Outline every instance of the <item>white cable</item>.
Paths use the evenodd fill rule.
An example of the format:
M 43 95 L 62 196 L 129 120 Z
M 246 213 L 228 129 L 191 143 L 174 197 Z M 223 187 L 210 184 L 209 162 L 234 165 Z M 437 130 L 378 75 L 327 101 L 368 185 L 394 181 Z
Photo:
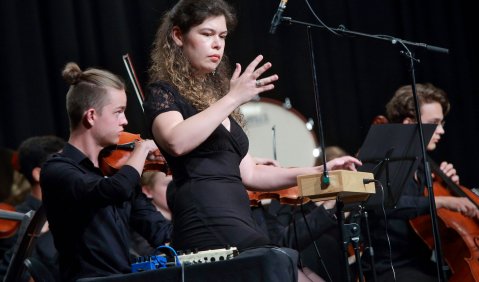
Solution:
M 384 204 L 385 200 L 384 197 L 385 197 L 384 193 L 384 189 L 382 184 L 380 181 L 376 181 L 379 185 L 381 189 L 381 194 L 382 198 L 381 205 L 385 223 L 385 231 L 388 245 L 389 255 L 389 260 L 391 268 L 393 275 L 394 281 L 396 281 L 396 275 L 394 267 L 392 260 L 392 250 L 391 243 L 388 231 L 388 224 L 386 212 Z

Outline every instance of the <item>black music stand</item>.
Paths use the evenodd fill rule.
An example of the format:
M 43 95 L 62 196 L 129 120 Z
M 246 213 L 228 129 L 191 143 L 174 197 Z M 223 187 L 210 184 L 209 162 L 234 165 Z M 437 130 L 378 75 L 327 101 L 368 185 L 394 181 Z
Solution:
M 382 124 L 378 125 L 372 125 L 362 146 L 357 157 L 363 164 L 357 171 L 369 172 L 373 173 L 376 180 L 384 184 L 385 183 L 384 191 L 376 191 L 375 195 L 370 196 L 366 204 L 366 208 L 375 208 L 381 205 L 387 207 L 391 207 L 395 206 L 408 179 L 412 177 L 418 166 L 421 153 L 421 149 L 416 124 Z M 425 134 L 425 140 L 429 141 L 433 134 L 437 125 L 433 124 L 424 124 Z
M 378 125 L 372 125 L 358 154 L 357 158 L 361 160 L 363 165 L 357 169 L 360 171 L 373 173 L 375 180 L 381 184 L 381 190 L 370 196 L 365 204 L 359 207 L 359 220 L 364 219 L 367 244 L 364 249 L 369 255 L 371 270 L 373 277 L 373 281 L 376 281 L 374 253 L 370 235 L 367 210 L 375 209 L 381 207 L 394 207 L 397 203 L 402 193 L 407 181 L 411 178 L 418 167 L 421 154 L 421 145 L 416 124 L 382 124 Z M 424 140 L 430 140 L 437 126 L 434 124 L 424 124 Z M 357 261 L 359 272 L 362 276 L 361 262 Z M 386 183 L 385 188 L 382 183 Z

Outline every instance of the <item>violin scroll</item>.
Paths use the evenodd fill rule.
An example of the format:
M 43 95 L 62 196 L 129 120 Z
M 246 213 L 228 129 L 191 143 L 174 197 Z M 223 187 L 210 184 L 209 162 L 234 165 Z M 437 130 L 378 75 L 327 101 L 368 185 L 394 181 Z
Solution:
M 388 124 L 389 122 L 389 121 L 386 117 L 382 115 L 379 115 L 377 116 L 373 119 L 372 124 Z

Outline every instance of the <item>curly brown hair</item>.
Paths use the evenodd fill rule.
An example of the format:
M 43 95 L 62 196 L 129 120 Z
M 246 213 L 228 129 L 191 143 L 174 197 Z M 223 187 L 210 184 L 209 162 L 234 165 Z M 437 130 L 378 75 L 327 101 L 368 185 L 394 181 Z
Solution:
M 161 24 L 157 31 L 150 56 L 151 64 L 149 71 L 150 82 L 154 82 L 160 80 L 167 82 L 175 86 L 181 95 L 188 101 L 199 111 L 201 111 L 207 108 L 227 93 L 229 89 L 229 79 L 231 72 L 227 56 L 225 55 L 215 71 L 204 76 L 193 75 L 195 71 L 184 54 L 181 48 L 173 42 L 172 31 L 173 27 L 178 27 L 183 34 L 186 34 L 191 28 L 200 24 L 209 17 L 225 16 L 228 31 L 232 30 L 236 25 L 236 19 L 233 8 L 223 0 L 181 0 L 168 12 L 164 16 Z M 243 119 L 238 109 L 232 113 L 233 118 L 241 124 L 243 124 Z
M 392 99 L 386 104 L 386 114 L 389 122 L 396 123 L 402 123 L 405 118 L 409 118 L 416 120 L 415 104 L 411 85 L 406 85 L 397 89 Z M 416 87 L 416 91 L 418 98 L 419 105 L 421 106 L 428 103 L 438 102 L 442 107 L 443 115 L 446 116 L 450 109 L 450 104 L 448 100 L 447 95 L 443 90 L 430 83 L 421 84 L 417 82 Z

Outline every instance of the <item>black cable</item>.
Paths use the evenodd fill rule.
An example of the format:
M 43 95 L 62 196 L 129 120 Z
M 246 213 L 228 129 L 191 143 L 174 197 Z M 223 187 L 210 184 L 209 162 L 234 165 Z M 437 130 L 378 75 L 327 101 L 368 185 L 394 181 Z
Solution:
M 339 34 L 336 32 L 331 28 L 324 23 L 316 14 L 312 8 L 308 0 L 305 0 L 305 2 L 309 9 L 312 14 L 321 25 L 333 34 L 338 36 L 342 36 L 343 35 Z
M 313 237 L 312 232 L 308 223 L 306 219 L 304 208 L 304 206 L 302 203 L 301 208 L 301 212 L 311 240 L 315 248 L 316 253 L 321 264 L 327 276 L 329 281 L 332 282 L 332 279 L 330 274 L 323 260 L 316 242 Z
M 295 217 L 296 204 L 295 204 L 291 212 L 292 222 L 293 226 L 294 238 L 296 246 L 297 251 L 298 249 L 299 256 L 298 260 L 299 266 L 302 270 L 304 266 L 303 266 L 301 255 L 301 254 L 299 250 L 299 244 L 297 230 L 296 222 Z

